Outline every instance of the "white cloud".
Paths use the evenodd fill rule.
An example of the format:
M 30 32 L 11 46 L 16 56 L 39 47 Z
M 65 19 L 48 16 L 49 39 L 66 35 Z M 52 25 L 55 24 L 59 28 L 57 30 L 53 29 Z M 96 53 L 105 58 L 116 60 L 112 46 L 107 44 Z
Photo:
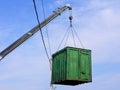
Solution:
M 62 4 L 66 1 L 64 0 L 56 0 L 55 4 L 56 2 L 56 5 L 60 5 L 58 6 L 62 5 L 64 5 Z
M 82 39 L 83 42 L 85 47 L 91 48 L 93 52 L 93 59 L 96 61 L 92 61 L 96 63 L 105 62 L 120 62 L 119 58 L 120 58 L 118 54 L 116 55 L 116 53 L 112 53 L 116 51 L 118 53 L 120 52 L 119 46 L 120 44 L 118 41 L 118 38 L 120 38 L 120 34 L 119 36 L 120 30 L 119 31 L 120 25 L 120 12 L 118 8 L 114 8 L 114 7 L 116 4 L 112 2 L 102 1 L 102 2 L 98 0 L 95 1 L 93 0 L 88 7 L 86 6 L 85 8 L 79 9 L 80 7 L 75 8 L 74 12 L 72 13 L 76 16 L 74 16 L 75 23 L 76 21 L 79 26 L 76 28 L 79 30 L 79 34 Z M 110 57 L 115 56 L 117 57 L 116 58 L 114 59 Z M 109 60 L 110 58 L 111 58 L 111 60 Z
M 105 90 L 105 89 L 108 90 L 112 90 L 118 88 L 120 88 L 119 86 L 120 80 L 119 81 L 120 75 L 120 73 L 107 73 L 107 74 L 100 76 L 96 77 L 94 84 L 95 86 L 93 87 L 100 86 L 98 90 L 104 89 Z M 95 82 L 97 82 L 98 85 L 97 86 Z

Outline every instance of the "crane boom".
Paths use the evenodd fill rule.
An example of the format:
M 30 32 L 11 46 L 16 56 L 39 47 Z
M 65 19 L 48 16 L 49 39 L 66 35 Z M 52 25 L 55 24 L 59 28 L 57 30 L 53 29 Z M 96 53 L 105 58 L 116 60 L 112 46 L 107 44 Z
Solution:
M 56 11 L 51 15 L 39 24 L 37 25 L 29 31 L 22 36 L 17 40 L 14 42 L 9 46 L 1 52 L 0 53 L 0 60 L 1 60 L 7 55 L 20 45 L 25 41 L 35 34 L 38 30 L 39 32 L 39 29 L 44 27 L 46 25 L 51 21 L 54 19 L 67 9 L 71 10 L 72 9 L 70 5 L 68 4 L 66 4 L 66 5 L 60 8 L 59 7 L 57 11 Z

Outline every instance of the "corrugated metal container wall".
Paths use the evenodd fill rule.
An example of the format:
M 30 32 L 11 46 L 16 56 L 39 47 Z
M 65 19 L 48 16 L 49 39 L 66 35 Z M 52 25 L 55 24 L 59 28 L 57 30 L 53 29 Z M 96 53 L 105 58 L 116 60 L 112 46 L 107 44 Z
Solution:
M 91 50 L 84 49 L 71 47 L 67 47 L 63 49 L 56 53 L 52 55 L 52 84 L 57 84 L 70 85 L 74 85 L 90 82 L 92 81 L 91 63 Z

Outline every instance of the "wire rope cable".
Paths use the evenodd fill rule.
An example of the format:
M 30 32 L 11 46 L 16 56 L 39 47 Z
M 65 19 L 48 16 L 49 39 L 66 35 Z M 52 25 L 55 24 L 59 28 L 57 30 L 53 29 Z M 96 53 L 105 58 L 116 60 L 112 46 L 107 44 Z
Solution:
M 74 27 L 73 26 L 73 30 L 75 34 L 78 39 L 79 43 L 80 43 L 82 48 L 86 48 L 85 47 L 82 42 L 76 31 Z
M 72 35 L 73 43 L 76 48 L 75 36 L 74 35 L 74 31 L 71 26 L 70 28 Z
M 66 36 L 66 38 L 64 46 L 64 48 L 67 44 L 68 39 L 70 35 L 70 28 L 69 26 L 68 33 Z
M 42 37 L 42 41 L 44 46 L 45 52 L 50 64 L 51 64 L 51 61 L 48 53 L 44 39 L 43 32 L 42 34 L 42 29 L 40 27 L 41 27 L 40 24 L 39 16 L 37 10 L 36 4 L 35 0 L 33 0 L 34 8 L 37 20 L 39 26 L 41 37 Z
M 50 89 L 53 89 L 53 86 L 51 82 L 52 78 L 52 59 L 51 61 L 49 57 L 49 61 L 50 71 L 50 78 L 51 76 L 50 85 Z M 46 28 L 47 40 L 49 49 L 49 53 L 51 57 L 51 49 L 49 36 L 48 31 L 47 25 L 45 26 Z M 44 4 L 43 0 L 41 0 L 42 5 L 42 9 L 44 17 L 44 21 L 46 18 L 44 6 Z
M 69 26 L 65 33 L 57 49 L 57 52 L 59 50 L 63 43 L 66 37 L 67 35 L 68 37 L 69 31 Z M 64 44 L 64 46 L 65 46 L 65 45 Z
M 40 27 L 41 27 L 40 24 L 39 16 L 37 10 L 36 4 L 35 0 L 33 0 L 34 7 L 36 15 L 37 21 L 39 25 L 40 32 L 42 39 L 43 44 L 45 49 L 46 54 L 49 61 L 50 72 L 50 76 L 52 73 L 52 62 L 49 56 L 45 42 L 44 37 L 42 31 Z M 45 18 L 45 12 L 43 2 L 43 0 L 41 0 L 42 4 L 42 7 L 44 15 L 44 20 Z M 53 88 L 53 86 L 51 82 L 52 78 L 51 76 L 50 85 L 50 90 L 54 89 Z M 48 39 L 49 49 L 50 47 L 49 41 Z M 46 29 L 47 31 L 47 26 Z M 47 35 L 48 37 L 48 32 Z
M 47 39 L 49 50 L 50 57 L 52 55 L 51 52 L 51 48 L 49 36 L 48 29 L 47 25 L 44 27 L 46 27 L 46 31 Z M 44 21 L 46 18 L 45 12 L 44 5 L 44 4 L 43 0 L 41 0 L 42 8 L 43 13 L 44 17 Z
M 68 40 L 70 36 L 70 32 L 71 33 L 71 37 L 73 41 L 74 42 L 72 42 L 75 47 L 77 46 L 76 39 L 77 37 L 79 44 L 80 42 L 81 47 L 84 48 L 84 45 L 83 45 L 81 40 L 76 31 L 73 25 L 72 24 L 72 19 L 73 19 L 72 15 L 72 11 L 70 9 L 69 15 L 70 25 L 68 29 L 63 37 L 62 41 L 61 41 L 57 50 L 58 52 L 59 48 L 63 45 L 62 44 L 64 41 L 65 40 L 64 48 L 67 44 Z M 71 41 L 70 40 L 70 42 L 71 42 Z

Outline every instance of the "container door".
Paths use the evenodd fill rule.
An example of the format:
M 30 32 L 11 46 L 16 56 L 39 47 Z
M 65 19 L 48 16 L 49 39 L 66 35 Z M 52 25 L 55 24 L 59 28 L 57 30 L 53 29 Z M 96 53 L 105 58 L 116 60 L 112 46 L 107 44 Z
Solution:
M 61 52 L 60 52 L 53 56 L 52 65 L 52 83 L 63 83 L 61 82 L 66 80 L 66 74 L 67 68 L 66 70 L 67 62 L 66 55 L 66 51 L 65 50 Z
M 79 70 L 80 68 L 80 78 L 79 76 L 80 80 L 85 81 L 91 81 L 91 55 L 90 51 L 86 50 L 81 50 L 80 53 L 81 54 L 80 59 L 80 63 L 79 61 L 80 65 L 79 63 L 80 67 Z
M 66 79 L 66 52 L 64 50 L 62 53 L 61 52 L 59 56 L 60 62 L 60 80 L 63 81 Z
M 55 60 L 52 60 L 52 83 L 55 83 Z
M 56 65 L 55 63 L 56 67 L 55 68 L 57 69 L 55 70 L 56 72 L 56 81 L 59 82 L 60 80 L 60 58 L 58 54 L 56 57 Z
M 57 74 L 58 74 L 56 66 L 57 66 L 57 57 L 54 57 L 52 61 L 52 83 L 56 83 L 58 81 L 58 77 Z
M 78 49 L 73 49 L 75 48 L 71 49 L 73 48 L 69 48 L 67 52 L 67 79 L 70 80 L 78 80 L 78 52 L 79 54 Z

